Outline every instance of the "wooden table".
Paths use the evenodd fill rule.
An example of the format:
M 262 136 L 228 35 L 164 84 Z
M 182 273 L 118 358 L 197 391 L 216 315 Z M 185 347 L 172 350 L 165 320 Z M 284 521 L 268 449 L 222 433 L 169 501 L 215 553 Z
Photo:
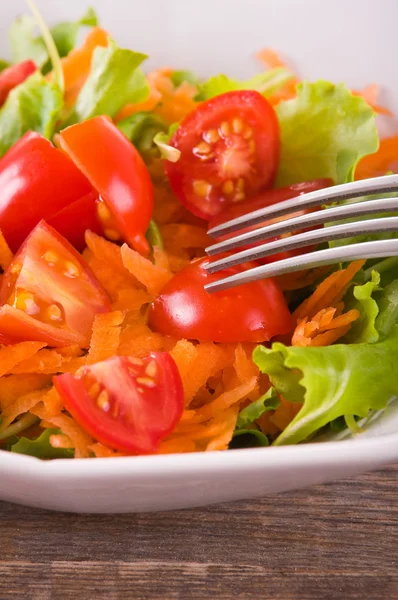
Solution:
M 363 475 L 354 479 L 254 501 L 220 505 L 201 509 L 154 514 L 108 516 L 59 514 L 0 503 L 0 600 L 7 600 L 145 600 L 233 599 L 368 600 L 398 599 L 398 468 L 389 468 L 376 473 Z

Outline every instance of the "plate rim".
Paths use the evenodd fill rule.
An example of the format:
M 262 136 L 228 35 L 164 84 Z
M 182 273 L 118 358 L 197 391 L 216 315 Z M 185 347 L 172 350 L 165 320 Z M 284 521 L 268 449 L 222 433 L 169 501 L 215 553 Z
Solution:
M 0 474 L 19 477 L 23 476 L 29 479 L 59 481 L 70 478 L 81 479 L 104 477 L 136 476 L 149 478 L 160 473 L 164 476 L 183 474 L 188 471 L 191 475 L 205 474 L 210 475 L 221 470 L 230 473 L 244 469 L 252 470 L 298 466 L 325 467 L 338 464 L 355 464 L 359 466 L 363 463 L 387 464 L 398 461 L 398 434 L 390 434 L 380 437 L 363 440 L 346 440 L 274 447 L 241 449 L 232 451 L 219 451 L 139 456 L 114 457 L 89 459 L 54 459 L 46 461 L 30 456 L 15 454 L 0 449 Z

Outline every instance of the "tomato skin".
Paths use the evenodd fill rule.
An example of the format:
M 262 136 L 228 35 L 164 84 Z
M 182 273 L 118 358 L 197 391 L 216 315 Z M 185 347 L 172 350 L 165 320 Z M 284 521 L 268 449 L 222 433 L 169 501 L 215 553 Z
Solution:
M 291 332 L 293 322 L 282 292 L 273 279 L 257 281 L 224 291 L 208 294 L 204 289 L 204 285 L 218 279 L 220 275 L 207 273 L 204 266 L 210 262 L 207 257 L 193 262 L 178 273 L 170 280 L 150 307 L 148 317 L 150 326 L 155 330 L 165 335 L 202 341 L 228 342 L 266 342 L 276 335 Z M 226 276 L 242 271 L 244 267 L 233 267 L 223 272 Z
M 64 153 L 54 147 L 52 143 L 38 133 L 28 132 L 0 159 L 0 188 L 1 192 L 0 207 L 0 228 L 12 251 L 16 252 L 24 240 L 41 219 L 47 219 L 67 206 L 90 192 L 92 188 L 87 180 Z M 76 230 L 79 226 L 78 219 L 73 223 Z
M 333 180 L 324 178 L 291 185 L 286 187 L 262 191 L 254 198 L 242 203 L 229 206 L 221 213 L 212 219 L 209 224 L 209 229 L 253 211 L 261 209 L 295 197 L 333 185 Z M 313 247 L 307 247 L 279 253 L 257 260 L 256 263 L 261 264 L 265 264 L 294 256 L 310 251 Z M 240 230 L 239 233 L 245 233 L 256 229 L 267 224 L 293 217 L 293 213 L 273 220 L 265 221 L 256 225 Z M 235 236 L 238 232 L 233 232 L 219 237 L 218 241 L 222 241 Z M 241 247 L 240 250 L 243 250 L 260 245 L 264 242 L 257 243 Z M 297 212 L 294 216 L 313 212 L 316 208 Z M 278 238 L 268 238 L 269 242 L 273 241 Z
M 271 105 L 256 91 L 233 91 L 218 96 L 202 103 L 183 120 L 171 140 L 170 144 L 181 151 L 181 158 L 175 163 L 165 161 L 165 169 L 173 191 L 183 204 L 195 215 L 208 220 L 221 212 L 228 206 L 251 197 L 261 189 L 272 186 L 276 173 L 279 157 L 279 126 L 275 112 Z
M 102 228 L 98 218 L 96 208 L 98 200 L 98 195 L 93 190 L 90 193 L 70 204 L 49 218 L 46 222 L 55 229 L 64 237 L 80 252 L 86 247 L 85 238 L 85 232 L 89 230 L 99 235 L 102 235 Z
M 59 234 L 42 220 L 25 241 L 4 274 L 0 290 L 0 334 L 13 341 L 43 341 L 51 346 L 58 347 L 73 343 L 85 348 L 89 346 L 93 321 L 96 314 L 110 311 L 110 302 L 108 296 L 78 252 Z M 60 317 L 49 313 L 55 308 Z
M 127 357 L 115 356 L 102 362 L 85 367 L 79 375 L 65 374 L 53 377 L 54 385 L 64 401 L 66 408 L 80 425 L 93 437 L 105 445 L 123 452 L 138 454 L 148 454 L 156 452 L 160 443 L 175 427 L 181 418 L 183 410 L 183 390 L 181 378 L 176 365 L 170 354 L 163 352 L 155 352 L 142 359 L 131 359 Z M 144 386 L 139 377 L 148 379 L 146 369 L 153 367 L 157 374 L 152 376 L 153 387 Z M 97 385 L 97 396 L 87 392 L 93 385 Z M 104 390 L 105 397 L 99 395 Z
M 2 106 L 6 100 L 10 91 L 15 87 L 21 83 L 37 70 L 35 63 L 31 60 L 27 60 L 13 65 L 3 70 L 0 74 L 0 106 Z
M 100 195 L 108 210 L 116 227 L 109 226 L 135 249 L 143 254 L 148 254 L 149 246 L 145 236 L 153 211 L 153 187 L 147 168 L 137 150 L 112 122 L 108 117 L 100 116 L 66 128 L 60 133 L 59 142 L 62 148 L 70 157 Z M 106 236 L 106 222 L 104 222 L 104 231 Z

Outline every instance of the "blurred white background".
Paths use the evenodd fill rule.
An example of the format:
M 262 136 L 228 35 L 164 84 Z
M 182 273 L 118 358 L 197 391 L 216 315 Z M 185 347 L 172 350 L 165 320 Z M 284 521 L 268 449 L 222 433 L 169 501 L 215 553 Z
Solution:
M 146 67 L 171 65 L 176 68 L 189 68 L 203 75 L 225 72 L 232 76 L 246 77 L 256 72 L 258 66 L 253 56 L 255 51 L 267 46 L 275 48 L 296 67 L 300 75 L 313 79 L 321 77 L 336 81 L 344 80 L 353 87 L 359 88 L 370 82 L 377 82 L 390 88 L 386 98 L 392 107 L 398 110 L 398 82 L 396 61 L 398 54 L 398 0 L 280 0 L 86 0 L 36 0 L 38 7 L 50 24 L 61 19 L 72 19 L 80 16 L 90 4 L 97 9 L 102 23 L 120 44 L 151 54 Z M 9 23 L 16 14 L 28 11 L 23 0 L 0 0 L 0 55 L 7 55 L 7 31 Z

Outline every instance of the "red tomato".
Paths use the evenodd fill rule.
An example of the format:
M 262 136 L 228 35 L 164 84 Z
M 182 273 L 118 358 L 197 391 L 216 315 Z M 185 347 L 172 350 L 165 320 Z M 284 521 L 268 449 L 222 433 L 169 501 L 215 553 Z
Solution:
M 267 341 L 276 335 L 290 332 L 292 328 L 292 319 L 282 292 L 273 279 L 265 279 L 213 294 L 208 294 L 204 289 L 204 285 L 215 280 L 220 276 L 208 274 L 204 267 L 209 261 L 208 257 L 193 262 L 178 273 L 168 282 L 149 310 L 149 323 L 153 329 L 165 335 L 202 341 L 229 342 L 262 342 Z M 243 267 L 233 267 L 222 272 L 227 276 L 243 271 Z
M 79 424 L 92 436 L 105 445 L 123 452 L 146 454 L 157 452 L 160 441 L 175 428 L 181 417 L 183 410 L 183 390 L 181 378 L 174 360 L 168 353 L 155 352 L 143 359 L 115 356 L 102 362 L 85 367 L 75 374 L 65 374 L 54 377 L 55 387 L 64 400 L 65 406 Z
M 34 62 L 30 60 L 26 60 L 26 61 L 13 65 L 3 70 L 0 74 L 0 106 L 4 104 L 10 91 L 15 87 L 21 83 L 37 70 L 37 68 Z
M 43 341 L 54 347 L 75 343 L 84 348 L 89 346 L 93 321 L 96 314 L 111 310 L 108 297 L 81 257 L 69 243 L 51 227 L 42 221 L 32 232 L 21 247 L 4 275 L 0 290 L 0 334 L 13 341 Z
M 279 126 L 274 110 L 271 106 L 257 91 L 234 91 L 213 98 L 201 104 L 182 121 L 170 144 L 181 151 L 180 160 L 175 163 L 165 161 L 165 168 L 173 191 L 183 204 L 194 214 L 205 219 L 210 219 L 232 204 L 243 201 L 257 192 L 262 188 L 271 186 L 276 173 L 279 156 Z
M 1 192 L 0 207 L 0 227 L 11 249 L 16 252 L 24 240 L 41 219 L 47 219 L 81 197 L 89 193 L 92 189 L 86 178 L 82 175 L 69 158 L 38 133 L 28 132 L 14 145 L 0 161 L 0 188 Z M 68 224 L 73 234 L 80 228 L 79 219 L 75 218 Z
M 70 204 L 49 218 L 47 222 L 71 243 L 77 250 L 81 251 L 86 247 L 85 238 L 85 232 L 89 230 L 100 235 L 102 234 L 102 228 L 97 213 L 98 194 L 92 190 L 90 193 Z
M 229 206 L 223 212 L 212 219 L 209 224 L 209 229 L 253 211 L 270 206 L 295 197 L 333 185 L 333 180 L 324 178 L 296 184 L 290 186 L 261 192 L 254 198 L 243 203 Z M 283 252 L 257 260 L 258 263 L 263 264 L 272 262 L 300 254 L 311 249 L 310 247 L 295 250 Z M 243 233 L 254 230 L 267 224 L 284 220 L 293 216 L 290 214 L 240 230 L 239 233 Z M 237 232 L 233 232 L 220 237 L 218 241 L 226 240 L 237 235 Z M 295 216 L 312 212 L 317 209 L 314 208 L 294 213 Z M 260 245 L 264 242 L 260 242 L 239 248 L 241 250 Z M 268 238 L 269 243 L 277 238 Z
M 153 211 L 153 188 L 148 171 L 137 150 L 112 122 L 108 117 L 100 116 L 64 129 L 60 134 L 59 143 L 99 193 L 103 202 L 98 204 L 98 213 L 103 225 L 105 236 L 112 240 L 116 241 L 122 238 L 138 251 L 144 254 L 149 253 L 149 245 L 145 237 Z

